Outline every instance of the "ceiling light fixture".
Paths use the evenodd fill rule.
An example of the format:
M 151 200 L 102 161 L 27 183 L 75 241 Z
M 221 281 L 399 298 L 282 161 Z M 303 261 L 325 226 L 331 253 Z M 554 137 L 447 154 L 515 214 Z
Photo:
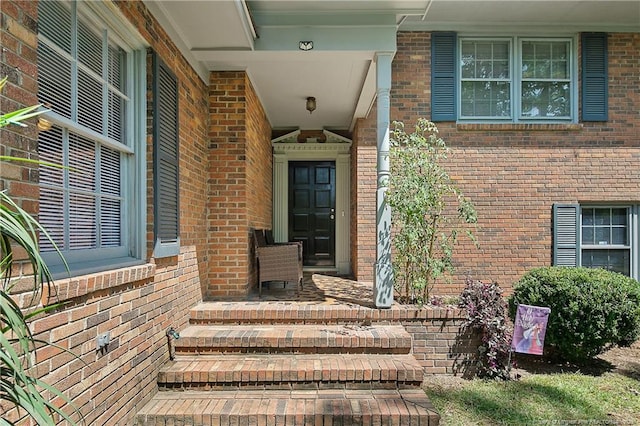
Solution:
M 306 110 L 308 110 L 310 114 L 316 109 L 316 101 L 315 97 L 307 97 L 306 102 Z

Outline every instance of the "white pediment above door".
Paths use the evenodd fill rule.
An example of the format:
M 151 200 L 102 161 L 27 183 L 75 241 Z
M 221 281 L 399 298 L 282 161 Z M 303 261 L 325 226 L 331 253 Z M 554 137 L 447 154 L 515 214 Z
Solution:
M 317 137 L 308 137 L 301 140 L 301 131 L 297 130 L 271 140 L 274 154 L 281 154 L 289 152 L 326 153 L 331 151 L 335 155 L 349 153 L 352 144 L 352 140 L 327 130 L 322 130 Z M 324 157 L 327 154 L 319 154 Z

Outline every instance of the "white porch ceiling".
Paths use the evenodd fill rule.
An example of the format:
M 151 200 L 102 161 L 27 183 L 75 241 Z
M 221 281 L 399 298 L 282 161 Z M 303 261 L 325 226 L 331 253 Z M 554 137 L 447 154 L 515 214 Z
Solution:
M 212 70 L 245 70 L 249 75 L 274 129 L 298 128 L 305 129 L 350 129 L 356 118 L 366 115 L 375 98 L 375 52 L 395 50 L 395 30 L 452 30 L 471 33 L 519 32 L 538 35 L 546 32 L 568 34 L 583 31 L 623 31 L 640 32 L 640 1 L 580 0 L 505 0 L 491 1 L 469 0 L 269 0 L 145 0 L 146 4 L 203 79 L 208 82 L 208 72 Z M 304 109 L 307 96 L 317 97 L 317 109 L 311 115 Z M 314 50 L 305 52 L 298 49 L 298 41 L 314 41 Z

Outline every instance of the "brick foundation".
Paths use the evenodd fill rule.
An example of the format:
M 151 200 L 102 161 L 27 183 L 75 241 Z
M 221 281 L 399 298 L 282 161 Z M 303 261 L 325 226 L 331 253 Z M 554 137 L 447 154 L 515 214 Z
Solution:
M 62 303 L 65 307 L 39 317 L 30 324 L 35 338 L 44 340 L 69 351 L 65 351 L 54 346 L 46 346 L 36 352 L 36 374 L 48 384 L 56 387 L 70 398 L 83 416 L 86 424 L 127 424 L 139 410 L 157 391 L 157 375 L 160 368 L 169 358 L 166 331 L 170 326 L 180 330 L 187 325 L 190 308 L 202 300 L 196 251 L 194 246 L 184 247 L 176 260 L 145 264 L 140 266 L 57 281 L 51 291 L 42 295 L 43 304 Z M 105 350 L 97 351 L 97 335 L 110 333 L 110 342 Z M 6 406 L 0 406 L 3 419 L 16 420 L 16 410 L 4 411 Z M 32 294 L 14 295 L 19 300 L 28 300 Z M 74 412 L 67 406 L 67 413 Z

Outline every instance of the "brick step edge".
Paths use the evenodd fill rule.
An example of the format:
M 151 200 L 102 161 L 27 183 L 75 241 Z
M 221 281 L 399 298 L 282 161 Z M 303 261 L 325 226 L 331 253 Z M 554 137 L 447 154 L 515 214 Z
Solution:
M 466 311 L 458 308 L 444 307 L 420 307 L 408 305 L 395 306 L 390 309 L 374 309 L 370 307 L 353 305 L 331 305 L 313 304 L 309 305 L 273 302 L 236 303 L 232 302 L 202 302 L 190 310 L 190 324 L 197 324 L 336 324 L 344 323 L 367 324 L 385 322 L 394 322 L 439 319 L 466 319 Z
M 408 354 L 412 346 L 412 338 L 402 326 L 390 325 L 365 326 L 359 325 L 306 325 L 302 327 L 292 327 L 288 325 L 264 325 L 260 326 L 250 325 L 192 325 L 180 332 L 180 338 L 174 341 L 176 353 L 275 353 L 279 352 L 296 353 L 361 353 Z
M 288 388 L 334 388 L 341 387 L 365 389 L 403 385 L 420 386 L 424 377 L 423 368 L 412 355 L 400 355 L 393 357 L 377 355 L 329 354 L 325 356 L 307 355 L 252 355 L 242 356 L 227 354 L 223 355 L 183 356 L 164 365 L 158 375 L 158 386 L 165 388 L 204 388 L 214 389 L 227 386 L 246 386 Z
M 166 424 L 223 425 L 249 424 L 264 425 L 277 425 L 292 424 L 296 425 L 335 424 L 354 425 L 407 424 L 425 426 L 437 426 L 440 418 L 424 392 L 420 389 L 408 390 L 348 390 L 286 391 L 249 391 L 245 390 L 212 392 L 159 392 L 138 414 L 136 420 L 139 426 Z

